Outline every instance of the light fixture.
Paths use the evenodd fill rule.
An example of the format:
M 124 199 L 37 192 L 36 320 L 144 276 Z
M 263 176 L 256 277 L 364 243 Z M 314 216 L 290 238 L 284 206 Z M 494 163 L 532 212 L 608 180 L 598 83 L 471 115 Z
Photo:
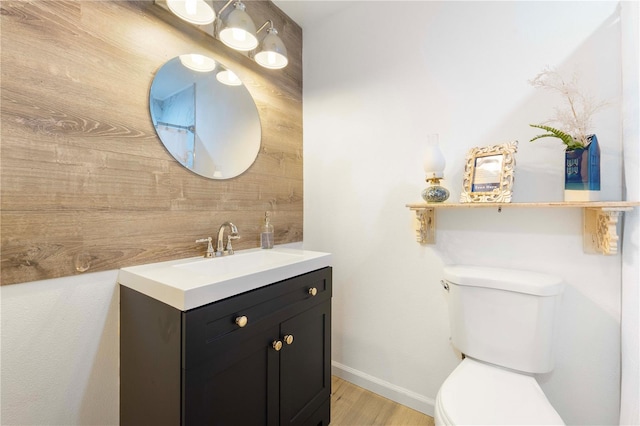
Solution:
M 173 13 L 185 21 L 198 25 L 206 25 L 212 23 L 215 19 L 215 13 L 212 7 L 203 0 L 167 0 L 167 5 Z
M 242 85 L 242 83 L 238 76 L 230 70 L 222 70 L 216 74 L 216 79 L 221 83 L 230 86 L 238 86 Z
M 271 69 L 280 69 L 286 67 L 288 63 L 287 49 L 274 26 L 272 20 L 267 20 L 256 32 L 256 27 L 252 19 L 246 11 L 246 7 L 241 0 L 229 0 L 220 10 L 217 15 L 212 7 L 203 0 L 165 0 L 170 11 L 183 20 L 198 25 L 204 25 L 214 22 L 213 37 L 218 39 L 227 46 L 238 51 L 249 52 L 248 56 L 254 60 L 263 67 Z M 259 46 L 257 34 L 266 28 L 266 34 Z M 155 0 L 157 4 L 164 6 L 160 0 Z M 232 10 L 222 13 L 232 5 Z
M 439 138 L 438 134 L 431 134 L 427 136 L 427 145 L 424 160 L 424 169 L 426 176 L 426 180 L 430 185 L 422 191 L 422 198 L 428 202 L 442 202 L 448 199 L 450 194 L 448 190 L 440 185 L 440 181 L 444 176 L 443 172 L 446 164 L 446 161 L 439 147 Z
M 186 54 L 179 56 L 182 65 L 194 71 L 201 72 L 210 72 L 214 70 L 216 66 L 216 62 L 212 59 L 203 55 L 197 54 Z
M 223 21 L 223 25 L 219 33 L 220 40 L 227 46 L 240 51 L 249 51 L 255 49 L 258 45 L 258 41 L 256 35 L 256 27 L 251 18 L 245 10 L 245 6 L 241 1 L 237 1 L 233 4 L 234 8 Z
M 274 28 L 272 20 L 269 20 L 259 28 L 257 32 L 258 33 L 268 25 L 267 34 L 263 40 L 258 51 L 255 55 L 255 59 L 258 64 L 266 68 L 273 69 L 280 69 L 285 67 L 288 63 L 286 47 L 278 35 L 278 31 Z

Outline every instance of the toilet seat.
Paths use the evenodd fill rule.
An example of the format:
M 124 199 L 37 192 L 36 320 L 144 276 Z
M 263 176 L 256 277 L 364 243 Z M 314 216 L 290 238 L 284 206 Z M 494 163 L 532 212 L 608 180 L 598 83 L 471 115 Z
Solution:
M 527 424 L 546 425 L 550 424 L 563 425 L 563 420 L 549 402 L 539 385 L 533 377 L 486 364 L 466 357 L 459 366 L 450 374 L 441 387 L 436 398 L 435 411 L 436 425 L 523 425 Z

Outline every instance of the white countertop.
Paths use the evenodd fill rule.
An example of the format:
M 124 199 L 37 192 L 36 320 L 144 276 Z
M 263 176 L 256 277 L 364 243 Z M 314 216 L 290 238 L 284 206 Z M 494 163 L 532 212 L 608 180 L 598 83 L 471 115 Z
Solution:
M 254 249 L 236 251 L 234 255 L 214 258 L 195 257 L 123 268 L 119 271 L 118 282 L 123 285 L 183 311 L 189 310 L 197 307 L 328 266 L 332 264 L 331 254 L 327 253 L 276 246 L 270 250 Z

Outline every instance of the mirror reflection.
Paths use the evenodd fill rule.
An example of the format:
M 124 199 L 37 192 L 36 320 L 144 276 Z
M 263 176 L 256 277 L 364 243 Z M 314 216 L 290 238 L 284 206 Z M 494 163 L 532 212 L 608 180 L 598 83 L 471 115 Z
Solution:
M 239 175 L 248 169 L 256 159 L 260 147 L 261 127 L 257 108 L 250 94 L 242 82 L 232 71 L 210 58 L 196 54 L 189 54 L 171 59 L 158 70 L 151 86 L 150 95 L 150 111 L 154 127 L 165 148 L 180 164 L 199 175 L 214 179 L 228 179 Z

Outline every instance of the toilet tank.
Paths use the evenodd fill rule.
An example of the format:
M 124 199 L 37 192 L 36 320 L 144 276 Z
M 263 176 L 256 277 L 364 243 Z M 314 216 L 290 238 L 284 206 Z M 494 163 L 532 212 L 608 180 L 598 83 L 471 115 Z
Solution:
M 564 286 L 561 278 L 541 273 L 508 269 L 472 266 L 457 265 L 444 267 L 444 277 L 449 289 L 449 312 L 452 344 L 467 356 L 511 369 L 531 373 L 544 373 L 552 370 L 554 365 L 553 346 L 555 320 Z

